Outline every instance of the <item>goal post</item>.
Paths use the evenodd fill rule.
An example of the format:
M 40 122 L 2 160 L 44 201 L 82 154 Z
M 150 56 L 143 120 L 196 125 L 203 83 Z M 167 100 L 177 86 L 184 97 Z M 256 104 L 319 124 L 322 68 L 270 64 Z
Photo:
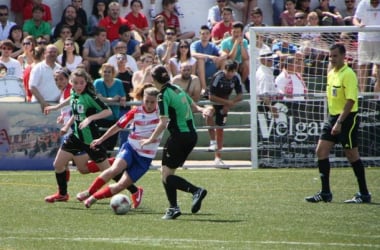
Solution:
M 287 27 L 265 26 L 263 27 L 251 27 L 249 31 L 250 47 L 250 88 L 251 156 L 252 168 L 311 167 L 316 167 L 315 150 L 322 126 L 327 116 L 327 106 L 325 90 L 329 65 L 329 47 L 336 42 L 345 44 L 348 65 L 353 68 L 357 75 L 364 76 L 362 80 L 358 77 L 358 86 L 360 90 L 359 107 L 359 116 L 361 121 L 359 129 L 359 152 L 364 163 L 368 166 L 380 166 L 380 93 L 374 93 L 373 88 L 376 78 L 371 74 L 372 64 L 367 72 L 359 74 L 360 68 L 358 64 L 357 44 L 356 40 L 358 32 L 380 32 L 380 26 L 370 26 L 361 28 L 352 26 L 339 26 Z M 287 63 L 286 58 L 302 58 L 302 72 L 299 72 L 306 87 L 307 92 L 295 94 L 291 97 L 279 93 L 270 95 L 271 103 L 277 110 L 276 114 L 270 111 L 267 104 L 263 104 L 263 96 L 256 93 L 256 72 L 260 64 L 256 56 L 260 54 L 256 46 L 257 38 L 264 39 L 267 45 L 271 48 L 274 43 L 283 39 L 297 47 L 297 53 L 285 53 L 280 57 L 274 59 L 275 76 L 281 73 L 281 67 Z M 332 166 L 339 167 L 348 166 L 342 146 L 337 144 L 331 153 L 330 159 Z

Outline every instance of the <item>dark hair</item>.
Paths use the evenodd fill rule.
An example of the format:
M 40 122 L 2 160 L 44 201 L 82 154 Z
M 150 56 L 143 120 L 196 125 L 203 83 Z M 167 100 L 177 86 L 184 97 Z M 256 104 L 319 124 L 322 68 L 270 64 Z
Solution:
M 24 37 L 22 27 L 18 25 L 13 25 L 15 26 L 12 26 L 9 32 L 8 39 L 14 42 L 16 42 L 12 36 L 12 32 L 16 30 L 20 30 L 22 35 L 21 38 L 20 42 L 21 41 L 25 38 Z
M 41 61 L 43 58 L 45 51 L 46 50 L 44 46 L 36 46 L 33 51 L 33 59 L 36 61 Z
M 157 82 L 161 84 L 165 84 L 169 82 L 170 81 L 170 77 L 169 73 L 165 67 L 166 66 L 158 65 L 152 69 L 152 78 L 157 81 Z
M 132 0 L 130 4 L 131 8 L 133 4 L 137 2 L 137 4 L 138 2 L 143 10 L 143 4 L 141 0 Z
M 38 5 L 34 5 L 32 9 L 32 13 L 38 10 L 42 12 L 45 12 L 44 7 L 43 8 L 42 4 L 36 4 Z
M 251 13 L 251 15 L 256 14 L 261 15 L 259 16 L 263 16 L 263 12 L 261 8 L 257 7 L 254 7 L 251 11 L 250 15 Z
M 211 29 L 206 25 L 202 25 L 200 28 L 200 30 L 207 30 L 211 32 Z
M 96 36 L 100 35 L 100 33 L 105 32 L 107 32 L 105 28 L 103 27 L 98 27 L 100 26 L 96 27 L 95 27 L 93 35 Z
M 64 67 L 66 67 L 67 57 L 67 53 L 65 49 L 63 49 L 62 56 L 62 61 L 61 65 Z M 66 41 L 71 41 L 73 45 L 74 48 L 73 53 L 74 55 L 78 55 L 78 54 L 75 47 L 75 42 L 73 38 L 67 38 L 63 41 L 65 45 Z
M 225 70 L 229 71 L 233 71 L 238 69 L 238 63 L 236 61 L 232 60 L 227 60 L 224 67 L 225 69 Z
M 346 49 L 344 45 L 345 44 L 337 43 L 335 44 L 334 44 L 330 47 L 330 51 L 337 49 L 338 49 L 339 53 L 342 55 L 346 53 Z
M 143 84 L 138 84 L 133 90 L 130 94 L 131 97 L 137 100 L 142 100 L 143 98 L 144 93 L 145 89 L 155 88 L 153 87 L 155 86 L 151 83 L 141 83 Z
M 7 10 L 9 12 L 9 9 L 7 5 L 3 4 L 1 4 L 0 7 L 0 9 Z M 10 13 L 8 13 L 8 14 L 9 14 Z
M 13 49 L 15 48 L 15 45 L 12 40 L 8 39 L 5 39 L 7 40 L 3 40 L 1 43 L 1 46 L 5 46 L 10 47 Z
M 86 72 L 86 70 L 80 68 L 76 69 L 71 73 L 70 78 L 71 79 L 75 77 L 83 77 L 85 80 L 87 84 L 86 83 L 85 92 L 93 96 L 96 96 L 96 91 L 94 85 L 93 85 L 91 76 Z
M 106 17 L 108 14 L 108 0 L 98 0 L 94 1 L 91 14 L 95 16 L 98 18 L 100 17 L 98 12 L 97 5 L 99 3 L 104 3 L 105 5 L 105 9 L 103 15 L 103 17 Z
M 223 7 L 221 14 L 222 13 L 225 11 L 227 11 L 231 13 L 233 12 L 232 8 L 228 7 Z
M 175 0 L 162 0 L 162 7 L 164 7 L 170 4 L 173 4 L 177 1 Z
M 186 55 L 186 58 L 189 59 L 191 58 L 190 45 L 188 41 L 186 40 L 180 40 L 177 47 L 176 58 L 178 62 L 180 62 L 181 56 L 181 44 L 185 44 L 188 48 Z
M 122 25 L 119 27 L 118 34 L 122 35 L 120 34 L 122 34 L 126 32 L 127 32 L 131 31 L 131 28 L 127 25 Z
M 74 8 L 75 10 L 76 15 L 77 15 L 77 11 L 74 5 L 70 4 L 68 5 L 64 8 L 64 9 L 62 13 L 61 19 L 61 23 L 66 23 L 65 20 L 65 15 L 68 8 Z
M 238 28 L 241 29 L 242 32 L 244 28 L 244 24 L 242 22 L 238 21 L 237 21 L 233 23 L 232 26 L 233 30 L 234 28 Z

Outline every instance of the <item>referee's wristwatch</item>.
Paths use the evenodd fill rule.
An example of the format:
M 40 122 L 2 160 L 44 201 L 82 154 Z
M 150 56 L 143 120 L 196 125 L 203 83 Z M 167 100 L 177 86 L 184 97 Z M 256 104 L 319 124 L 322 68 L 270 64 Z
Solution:
M 340 125 L 344 124 L 343 123 L 343 121 L 338 119 L 336 123 Z

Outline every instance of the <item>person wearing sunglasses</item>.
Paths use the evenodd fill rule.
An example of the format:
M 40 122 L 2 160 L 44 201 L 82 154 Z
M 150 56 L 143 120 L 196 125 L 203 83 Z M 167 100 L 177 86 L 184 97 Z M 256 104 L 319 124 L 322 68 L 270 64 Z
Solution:
M 2 41 L 0 45 L 1 56 L 0 57 L 0 63 L 2 63 L 6 66 L 7 70 L 7 76 L 10 76 L 22 79 L 22 68 L 20 62 L 10 56 L 13 50 L 14 46 L 13 42 L 11 40 L 5 39 L 7 40 Z
M 156 51 L 158 58 L 161 63 L 161 64 L 165 64 L 168 65 L 171 57 L 175 56 L 176 52 L 177 52 L 178 42 L 176 42 L 176 35 L 174 27 L 170 27 L 165 30 L 165 41 L 157 47 Z

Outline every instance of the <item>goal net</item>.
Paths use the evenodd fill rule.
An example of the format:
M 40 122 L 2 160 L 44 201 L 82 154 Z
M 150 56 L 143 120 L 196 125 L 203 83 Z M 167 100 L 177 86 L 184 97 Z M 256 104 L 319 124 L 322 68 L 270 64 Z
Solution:
M 358 85 L 360 90 L 359 107 L 360 118 L 359 139 L 359 149 L 362 160 L 369 166 L 378 166 L 380 162 L 380 104 L 379 93 L 374 93 L 376 67 L 369 65 L 365 69 L 358 66 L 357 39 L 359 28 L 347 26 L 322 26 L 320 27 L 258 27 L 250 28 L 250 85 L 251 93 L 250 97 L 251 119 L 251 156 L 253 168 L 262 167 L 272 168 L 285 167 L 316 167 L 315 149 L 317 144 L 323 123 L 327 117 L 327 107 L 325 91 L 329 66 L 329 47 L 333 44 L 339 42 L 345 45 L 348 65 L 353 68 L 358 77 Z M 272 69 L 275 81 L 275 91 L 262 93 L 259 79 L 263 72 L 262 63 Z M 333 166 L 340 167 L 349 165 L 346 159 L 341 145 L 337 144 L 329 157 Z M 380 26 L 360 28 L 360 32 L 379 32 Z M 274 55 L 267 54 L 268 46 Z M 272 61 L 272 66 L 266 64 L 266 60 Z M 287 67 L 287 73 L 283 72 L 283 67 Z

